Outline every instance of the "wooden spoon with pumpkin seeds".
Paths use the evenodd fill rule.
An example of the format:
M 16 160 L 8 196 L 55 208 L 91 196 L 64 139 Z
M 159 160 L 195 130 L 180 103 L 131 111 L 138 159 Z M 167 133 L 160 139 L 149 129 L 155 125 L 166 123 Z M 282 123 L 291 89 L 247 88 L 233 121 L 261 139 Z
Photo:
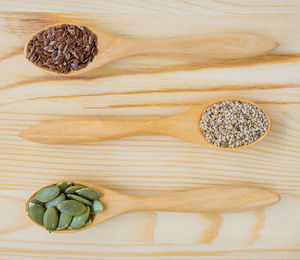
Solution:
M 198 213 L 218 213 L 235 212 L 260 209 L 272 205 L 280 200 L 280 195 L 265 189 L 246 186 L 217 186 L 210 188 L 192 190 L 160 195 L 143 197 L 120 193 L 102 186 L 79 181 L 66 181 L 59 184 L 52 184 L 41 190 L 33 194 L 28 200 L 26 204 L 26 209 L 29 214 L 30 219 L 40 226 L 44 225 L 48 230 L 61 233 L 74 232 L 89 228 L 101 223 L 109 219 L 128 212 L 153 210 L 158 211 L 193 212 Z M 58 186 L 67 183 L 77 184 L 67 188 L 63 191 L 71 200 L 64 200 L 55 205 L 54 201 L 46 210 L 37 199 L 45 201 L 53 197 L 56 193 L 56 198 L 63 189 Z M 92 205 L 85 203 L 83 199 L 78 199 L 76 196 L 93 201 Z M 97 202 L 100 197 L 94 194 L 101 194 L 100 198 L 101 202 Z M 89 214 L 94 210 L 96 214 Z M 59 187 L 60 191 L 58 192 L 56 187 Z

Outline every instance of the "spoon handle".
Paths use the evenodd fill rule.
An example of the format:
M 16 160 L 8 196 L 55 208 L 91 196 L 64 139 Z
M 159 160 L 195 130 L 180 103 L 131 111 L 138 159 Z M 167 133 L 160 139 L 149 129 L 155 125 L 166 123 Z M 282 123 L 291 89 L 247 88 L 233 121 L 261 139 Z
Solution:
M 54 121 L 33 126 L 20 132 L 19 136 L 34 142 L 52 144 L 73 144 L 91 142 L 117 139 L 124 137 L 139 135 L 156 134 L 166 134 L 163 129 L 160 131 L 160 125 L 163 120 L 115 120 L 93 119 L 79 119 L 77 120 L 64 120 Z
M 140 198 L 140 210 L 172 211 L 183 212 L 210 213 L 215 213 L 236 212 L 250 210 L 254 210 L 268 206 L 269 206 L 279 201 L 280 197 L 279 195 L 270 191 L 264 189 L 245 186 L 220 186 L 215 188 L 198 189 L 190 191 L 179 192 L 163 195 L 144 197 Z
M 165 54 L 176 54 L 199 55 L 204 58 L 221 59 L 227 59 L 251 57 L 261 55 L 269 52 L 276 48 L 279 45 L 271 39 L 251 34 L 241 33 L 218 33 L 214 34 L 205 34 L 197 36 L 188 36 L 184 39 L 175 38 L 159 40 L 143 40 L 137 41 L 132 47 L 134 54 L 160 53 Z

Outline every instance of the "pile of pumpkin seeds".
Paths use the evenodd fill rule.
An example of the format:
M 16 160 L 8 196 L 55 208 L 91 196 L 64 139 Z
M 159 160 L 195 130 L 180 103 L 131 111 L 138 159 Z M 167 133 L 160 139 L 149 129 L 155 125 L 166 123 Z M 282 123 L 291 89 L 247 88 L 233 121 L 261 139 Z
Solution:
M 103 204 L 99 201 L 100 195 L 97 191 L 81 185 L 75 185 L 69 182 L 60 182 L 60 183 L 42 188 L 36 194 L 27 204 L 27 213 L 32 220 L 38 224 L 44 226 L 50 233 L 52 230 L 75 229 L 79 229 L 92 223 L 93 215 L 103 211 Z

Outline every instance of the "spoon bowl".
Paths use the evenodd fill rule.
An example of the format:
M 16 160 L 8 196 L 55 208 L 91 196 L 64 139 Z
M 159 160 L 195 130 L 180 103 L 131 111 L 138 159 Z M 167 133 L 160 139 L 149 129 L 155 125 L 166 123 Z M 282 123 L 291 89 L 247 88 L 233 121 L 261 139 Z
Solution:
M 233 59 L 259 56 L 270 52 L 275 49 L 278 45 L 274 40 L 264 37 L 252 34 L 244 33 L 234 33 L 230 32 L 226 33 L 202 34 L 202 35 L 187 36 L 184 38 L 172 38 L 157 40 L 136 40 L 124 38 L 102 31 L 89 27 L 88 29 L 92 31 L 98 38 L 98 53 L 90 63 L 83 69 L 71 71 L 63 76 L 72 76 L 87 72 L 101 66 L 127 56 L 149 54 L 164 54 L 187 55 L 198 55 L 204 58 L 221 60 L 226 59 Z M 51 27 L 59 25 L 55 24 L 42 29 L 33 35 L 25 45 L 24 52 L 26 57 L 29 42 L 36 34 Z M 39 68 L 46 70 L 48 72 L 58 74 L 49 69 L 33 64 Z
M 248 148 L 258 143 L 264 139 L 269 133 L 271 128 L 271 119 L 263 108 L 257 104 L 251 101 L 245 99 L 237 98 L 221 98 L 206 102 L 180 114 L 168 118 L 171 129 L 176 127 L 171 124 L 176 124 L 177 130 L 175 131 L 171 131 L 169 135 L 175 137 L 194 143 L 198 144 L 202 144 L 208 147 L 219 150 L 226 151 L 231 151 L 241 149 Z M 253 142 L 248 144 L 232 148 L 224 147 L 220 147 L 213 144 L 208 141 L 204 136 L 199 126 L 201 118 L 203 114 L 206 109 L 214 104 L 229 100 L 234 101 L 246 102 L 256 107 L 262 111 L 266 117 L 268 121 L 268 127 L 266 132 Z M 177 121 L 182 123 L 177 124 L 176 123 Z
M 66 180 L 66 182 L 70 182 L 87 187 L 99 192 L 102 195 L 100 199 L 104 206 L 104 210 L 94 216 L 92 223 L 77 230 L 55 230 L 52 232 L 63 233 L 77 232 L 92 227 L 112 218 L 125 213 L 136 211 L 166 211 L 200 213 L 214 213 L 218 214 L 225 213 L 256 210 L 264 208 L 273 204 L 280 200 L 280 195 L 265 189 L 247 186 L 226 186 L 220 185 L 210 188 L 197 189 L 188 191 L 184 191 L 152 196 L 137 196 L 121 193 L 105 187 L 87 182 Z M 38 193 L 36 192 L 27 200 L 25 210 L 30 200 Z M 54 185 L 58 182 L 50 184 L 48 185 Z
M 157 120 L 107 120 L 95 118 L 91 119 L 63 120 L 54 121 L 33 126 L 20 132 L 19 136 L 28 140 L 40 143 L 51 144 L 74 144 L 91 142 L 118 139 L 124 137 L 139 135 L 161 135 L 172 136 L 193 143 L 204 145 L 208 147 L 224 151 L 231 151 L 250 147 L 262 141 L 268 134 L 271 128 L 271 120 L 269 116 L 263 108 L 253 102 L 244 99 L 236 98 L 223 98 L 210 101 L 197 106 L 183 113 L 169 117 Z M 235 101 L 246 102 L 260 109 L 265 115 L 268 121 L 268 126 L 267 131 L 256 140 L 249 144 L 232 148 L 220 147 L 212 144 L 206 140 L 199 126 L 202 115 L 207 107 L 226 100 L 231 100 Z

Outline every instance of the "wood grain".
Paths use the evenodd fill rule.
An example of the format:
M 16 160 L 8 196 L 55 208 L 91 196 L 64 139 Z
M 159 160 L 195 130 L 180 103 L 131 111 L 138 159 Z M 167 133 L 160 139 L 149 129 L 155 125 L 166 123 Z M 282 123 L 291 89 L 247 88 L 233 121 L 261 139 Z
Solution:
M 58 7 L 57 1 L 39 2 L 31 0 L 25 3 L 20 1 L 5 2 L 0 9 L 4 11 L 53 11 L 61 14 L 1 12 L 0 17 L 0 201 L 5 210 L 0 212 L 0 259 L 7 259 L 165 259 L 282 259 L 300 259 L 300 214 L 299 112 L 300 106 L 300 22 L 298 9 L 299 1 L 200 1 L 165 1 L 158 6 L 158 1 L 93 1 L 95 6 L 85 8 L 89 15 L 61 13 L 83 11 L 84 1 L 66 1 Z M 215 184 L 242 184 L 267 188 L 279 193 L 283 197 L 279 203 L 261 212 L 249 212 L 217 215 L 161 212 L 143 212 L 131 213 L 115 218 L 89 230 L 74 234 L 49 234 L 34 226 L 17 224 L 23 210 L 22 202 L 42 185 L 64 178 L 88 181 L 131 194 L 149 195 L 211 186 Z M 280 47 L 271 54 L 259 58 L 233 60 L 226 63 L 194 57 L 157 55 L 132 57 L 120 60 L 80 76 L 66 79 L 45 74 L 37 69 L 24 65 L 23 46 L 33 32 L 43 27 L 58 22 L 72 22 L 94 27 L 112 33 L 134 39 L 155 39 L 194 35 L 201 33 L 230 32 L 244 31 L 270 37 L 279 43 Z M 126 119 L 156 119 L 176 114 L 209 100 L 233 95 L 259 103 L 271 116 L 273 125 L 269 136 L 255 147 L 233 153 L 216 151 L 169 137 L 132 137 L 119 140 L 71 146 L 63 145 L 45 145 L 28 142 L 16 136 L 19 131 L 33 125 L 50 120 L 71 119 L 88 116 L 114 119 L 122 117 Z M 168 16 L 167 13 L 189 15 L 184 18 L 177 16 Z
M 42 11 L 70 13 L 71 12 L 82 12 L 83 10 L 90 13 L 105 14 L 117 13 L 134 14 L 141 13 L 151 15 L 174 15 L 178 14 L 183 15 L 231 15 L 270 14 L 283 15 L 296 13 L 299 9 L 299 1 L 287 0 L 271 0 L 273 1 L 263 0 L 246 1 L 240 0 L 210 0 L 200 1 L 170 0 L 166 0 L 162 2 L 153 0 L 151 1 L 135 0 L 131 1 L 123 0 L 118 0 L 108 1 L 102 0 L 90 2 L 87 5 L 86 2 L 80 0 L 64 1 L 63 6 L 60 0 L 45 1 L 33 0 L 27 1 L 25 5 L 23 0 L 16 0 L 11 3 L 1 6 L 2 10 L 9 11 Z

